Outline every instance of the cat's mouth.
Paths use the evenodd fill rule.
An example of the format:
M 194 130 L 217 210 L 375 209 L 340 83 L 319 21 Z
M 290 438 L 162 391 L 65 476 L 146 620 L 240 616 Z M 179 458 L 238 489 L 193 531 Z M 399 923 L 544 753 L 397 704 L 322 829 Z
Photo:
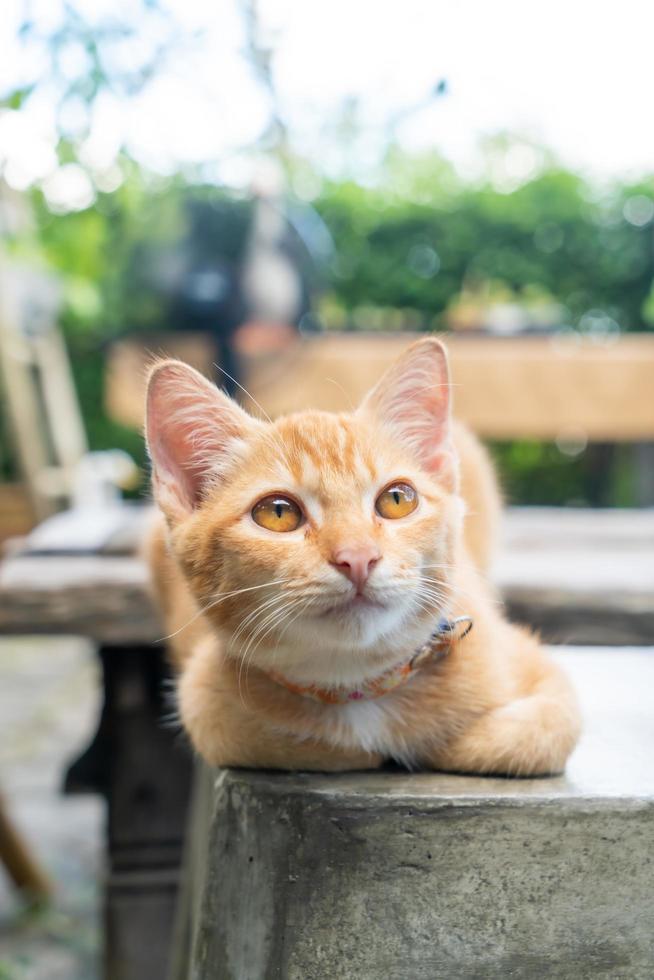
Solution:
M 356 593 L 343 599 L 337 603 L 331 605 L 317 613 L 317 618 L 322 618 L 339 614 L 362 611 L 381 611 L 387 609 L 387 604 L 369 596 L 360 593 Z

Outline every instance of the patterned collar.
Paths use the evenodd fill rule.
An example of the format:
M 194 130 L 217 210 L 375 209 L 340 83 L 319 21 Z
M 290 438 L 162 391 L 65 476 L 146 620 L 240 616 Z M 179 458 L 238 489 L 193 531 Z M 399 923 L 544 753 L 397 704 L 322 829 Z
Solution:
M 473 619 L 469 616 L 460 616 L 453 619 L 441 618 L 436 628 L 425 643 L 406 660 L 390 668 L 355 688 L 341 687 L 320 687 L 316 685 L 302 685 L 293 683 L 279 673 L 271 671 L 266 672 L 270 678 L 293 693 L 304 696 L 325 704 L 342 704 L 355 701 L 376 699 L 383 696 L 403 683 L 420 667 L 429 661 L 436 662 L 442 659 L 449 653 L 454 642 L 462 640 L 469 633 L 473 626 Z

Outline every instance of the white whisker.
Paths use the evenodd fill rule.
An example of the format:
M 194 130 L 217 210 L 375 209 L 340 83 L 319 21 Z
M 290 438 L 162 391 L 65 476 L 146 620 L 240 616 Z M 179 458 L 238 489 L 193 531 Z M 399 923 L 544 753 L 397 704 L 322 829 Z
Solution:
M 459 595 L 470 597 L 474 600 L 478 598 L 478 593 L 471 589 L 467 589 L 455 583 L 447 583 L 447 586 L 450 591 L 453 598 L 455 598 Z M 442 585 L 445 584 L 427 576 L 424 576 L 424 581 L 432 586 Z M 485 601 L 498 605 L 503 605 L 502 600 L 497 600 L 487 597 Z
M 240 389 L 253 403 L 257 407 L 268 422 L 272 425 L 273 423 L 271 418 L 267 412 L 263 408 L 260 404 L 249 391 L 223 368 L 218 364 L 214 362 L 213 366 Z
M 283 584 L 291 580 L 281 579 L 264 583 L 260 585 L 247 587 L 231 591 L 232 592 L 214 594 L 215 598 L 205 606 L 197 611 L 185 624 L 169 635 L 159 638 L 156 642 L 164 642 L 175 637 L 204 614 L 227 599 L 249 592 L 259 589 L 275 585 Z
M 272 610 L 257 627 L 248 642 L 241 656 L 238 681 L 239 692 L 243 705 L 245 703 L 242 697 L 241 681 L 243 670 L 245 666 L 245 675 L 246 687 L 249 666 L 256 651 L 267 634 L 277 625 L 277 621 L 282 622 L 287 610 L 292 609 L 298 599 L 292 599 L 280 607 Z
M 276 594 L 263 602 L 252 611 L 244 617 L 231 637 L 229 641 L 227 649 L 230 650 L 244 632 L 256 619 L 260 615 L 267 609 L 279 602 L 284 596 Z

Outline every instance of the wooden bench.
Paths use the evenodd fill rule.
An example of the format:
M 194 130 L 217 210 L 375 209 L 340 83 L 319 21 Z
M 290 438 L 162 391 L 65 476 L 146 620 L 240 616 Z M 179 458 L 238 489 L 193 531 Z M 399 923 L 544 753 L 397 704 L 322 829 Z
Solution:
M 448 335 L 444 337 L 451 357 L 455 413 L 484 439 L 552 439 L 572 433 L 584 433 L 589 442 L 654 442 L 654 401 L 651 397 L 651 380 L 654 369 L 654 334 L 625 334 L 606 343 L 564 334 L 512 337 Z M 260 353 L 244 352 L 240 359 L 243 383 L 271 417 L 307 406 L 333 411 L 346 410 L 359 401 L 389 365 L 420 334 L 371 334 L 338 332 L 300 338 L 279 350 Z M 154 350 L 183 359 L 211 375 L 213 350 L 199 335 L 154 337 L 149 349 L 132 341 L 116 344 L 108 357 L 106 409 L 120 423 L 140 430 L 143 420 L 145 370 Z M 254 409 L 253 403 L 243 396 L 245 407 Z
M 493 574 L 512 617 L 537 627 L 549 642 L 592 644 L 646 644 L 654 642 L 654 510 L 583 510 L 548 508 L 510 508 L 505 515 L 503 544 Z M 90 532 L 83 530 L 78 513 L 58 514 L 29 537 L 27 547 L 0 563 L 0 633 L 60 634 L 84 635 L 103 645 L 126 646 L 156 644 L 164 633 L 149 595 L 147 570 L 137 551 L 148 517 L 147 509 L 134 505 L 100 513 Z
M 635 502 L 646 507 L 654 504 L 654 400 L 651 394 L 651 380 L 654 369 L 654 333 L 595 338 L 572 334 L 508 337 L 450 334 L 445 337 L 451 359 L 455 414 L 483 438 L 490 440 L 530 439 L 583 448 L 588 444 L 603 444 L 602 459 L 607 459 L 606 447 L 627 443 L 633 460 Z M 240 360 L 242 382 L 262 409 L 272 417 L 307 406 L 328 410 L 345 410 L 355 405 L 389 365 L 418 334 L 370 334 L 339 332 L 299 338 L 277 350 L 242 349 Z M 211 375 L 214 357 L 210 345 L 200 336 L 177 335 L 153 338 L 149 350 L 135 341 L 122 341 L 110 352 L 107 376 L 106 408 L 119 423 L 140 429 L 143 421 L 144 381 L 152 349 L 178 356 Z M 244 406 L 256 411 L 253 401 L 243 394 Z
M 651 380 L 654 369 L 654 334 L 623 335 L 609 346 L 578 337 L 554 334 L 546 336 L 508 338 L 450 335 L 444 337 L 451 358 L 455 414 L 484 439 L 554 439 L 572 432 L 584 434 L 589 441 L 633 442 L 654 440 L 654 400 L 651 396 Z M 246 358 L 244 365 L 245 384 L 272 417 L 305 405 L 326 410 L 345 410 L 360 400 L 388 366 L 418 334 L 372 335 L 333 333 L 307 338 L 277 354 Z

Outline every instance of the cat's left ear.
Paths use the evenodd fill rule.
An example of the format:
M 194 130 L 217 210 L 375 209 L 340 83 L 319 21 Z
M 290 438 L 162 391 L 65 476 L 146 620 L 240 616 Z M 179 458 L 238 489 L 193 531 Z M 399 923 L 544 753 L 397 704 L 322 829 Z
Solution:
M 411 451 L 420 465 L 454 493 L 458 488 L 458 463 L 451 439 L 451 404 L 448 360 L 445 346 L 437 338 L 427 337 L 416 342 L 397 360 L 365 398 L 358 412 L 371 415 L 384 425 L 397 439 L 399 443 Z
M 232 400 L 187 364 L 174 360 L 162 360 L 153 365 L 148 379 L 146 403 L 146 440 L 152 464 L 152 484 L 155 500 L 170 522 L 174 523 L 186 517 L 203 502 L 209 492 L 219 485 L 224 475 L 242 456 L 248 437 L 255 433 L 260 424 Z

